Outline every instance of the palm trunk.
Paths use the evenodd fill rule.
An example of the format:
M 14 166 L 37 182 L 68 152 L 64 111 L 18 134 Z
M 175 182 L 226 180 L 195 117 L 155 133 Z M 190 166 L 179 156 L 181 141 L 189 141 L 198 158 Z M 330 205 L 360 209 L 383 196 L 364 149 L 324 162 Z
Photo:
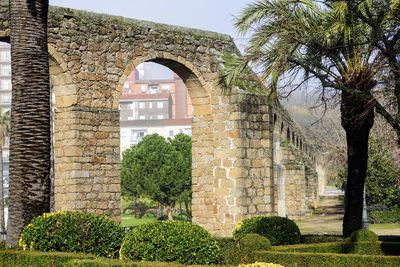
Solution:
M 12 97 L 10 147 L 10 169 L 9 212 L 7 244 L 11 246 L 16 246 L 22 229 L 34 218 L 50 210 L 50 100 L 49 67 L 47 44 L 47 24 L 48 0 L 11 0 L 10 5 L 10 11 L 12 86 L 13 84 Z
M 374 122 L 374 112 L 371 106 L 371 100 L 359 97 L 343 92 L 341 104 L 341 117 L 342 125 L 346 132 L 348 164 L 348 174 L 345 195 L 345 212 L 343 222 L 343 234 L 346 238 L 354 231 L 362 228 L 364 189 L 366 177 L 368 158 L 368 142 L 369 134 Z
M 4 232 L 5 234 L 5 226 L 4 207 L 4 189 L 3 184 L 4 186 L 3 171 L 3 156 L 2 154 L 3 150 L 1 145 L 0 147 L 0 180 L 1 178 L 0 185 L 0 232 L 1 236 Z

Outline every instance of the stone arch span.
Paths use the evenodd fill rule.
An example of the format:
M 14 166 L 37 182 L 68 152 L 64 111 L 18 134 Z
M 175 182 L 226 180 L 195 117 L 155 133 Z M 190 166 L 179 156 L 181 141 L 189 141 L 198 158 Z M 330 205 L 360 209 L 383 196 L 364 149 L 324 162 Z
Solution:
M 104 214 L 116 220 L 120 220 L 120 128 L 118 104 L 121 91 L 127 75 L 141 62 L 150 61 L 163 64 L 177 73 L 185 82 L 194 107 L 193 154 L 193 222 L 204 227 L 212 233 L 221 236 L 231 236 L 234 225 L 243 218 L 258 215 L 277 214 L 273 154 L 273 124 L 281 126 L 280 119 L 284 122 L 284 136 L 287 128 L 289 136 L 285 142 L 280 142 L 281 155 L 288 159 L 284 171 L 292 170 L 298 182 L 302 184 L 305 178 L 303 169 L 289 168 L 290 163 L 304 160 L 290 149 L 282 150 L 282 144 L 294 141 L 294 133 L 305 141 L 285 110 L 279 105 L 274 105 L 261 95 L 249 94 L 234 87 L 228 94 L 222 94 L 217 85 L 219 70 L 221 64 L 220 55 L 225 52 L 234 53 L 238 51 L 231 37 L 216 33 L 62 8 L 51 7 L 49 11 L 48 32 L 49 51 L 52 57 L 51 70 L 56 96 L 55 159 L 55 210 L 78 210 Z M 0 5 L 0 40 L 9 37 L 8 5 Z M 299 202 L 297 194 L 292 194 L 294 198 L 286 203 L 301 217 L 303 208 L 291 204 Z M 281 134 L 278 129 L 274 136 L 278 139 Z M 314 159 L 310 146 L 309 157 Z

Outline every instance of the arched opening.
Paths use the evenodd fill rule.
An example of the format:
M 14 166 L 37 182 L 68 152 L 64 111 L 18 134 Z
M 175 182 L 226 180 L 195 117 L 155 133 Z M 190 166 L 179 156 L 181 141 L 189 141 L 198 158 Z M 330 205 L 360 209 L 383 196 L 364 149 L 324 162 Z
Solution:
M 120 93 L 118 105 L 120 109 L 120 142 L 121 160 L 123 165 L 124 157 L 133 147 L 140 143 L 145 136 L 156 134 L 172 141 L 179 134 L 184 134 L 192 137 L 192 173 L 193 187 L 195 182 L 200 175 L 207 175 L 207 173 L 202 174 L 196 171 L 197 165 L 202 164 L 197 158 L 203 158 L 211 152 L 201 147 L 201 139 L 207 139 L 210 132 L 204 128 L 204 123 L 209 123 L 211 114 L 210 97 L 194 70 L 190 69 L 175 59 L 152 58 L 146 59 L 134 61 L 128 66 L 119 84 L 118 93 Z M 129 227 L 132 215 L 128 213 L 134 213 L 136 217 L 146 216 L 154 219 L 161 216 L 163 208 L 166 215 L 167 207 L 156 199 L 139 194 L 135 196 L 126 194 L 123 188 L 121 201 L 122 211 L 122 223 Z M 187 202 L 183 201 L 174 205 L 174 216 L 179 216 L 179 212 L 189 216 L 191 209 Z M 126 186 L 122 180 L 122 187 Z M 138 210 L 140 205 L 143 210 Z

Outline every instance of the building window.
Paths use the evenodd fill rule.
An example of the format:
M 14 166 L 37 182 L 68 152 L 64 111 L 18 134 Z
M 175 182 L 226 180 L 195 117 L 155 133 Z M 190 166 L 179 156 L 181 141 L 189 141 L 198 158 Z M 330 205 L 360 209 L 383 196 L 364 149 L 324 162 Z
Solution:
M 163 92 L 164 91 L 165 91 L 169 92 L 171 89 L 171 85 L 162 85 Z
M 159 93 L 159 85 L 157 84 L 152 84 L 154 85 L 149 85 L 149 89 L 151 94 L 154 94 Z
M 174 135 L 174 131 L 173 130 L 169 130 L 169 137 L 173 137 Z
M 146 134 L 147 132 L 147 130 L 131 130 L 131 142 L 140 142 Z
M 143 102 L 139 102 L 139 109 L 144 109 L 145 107 L 145 103 Z
M 1 89 L 6 90 L 12 89 L 11 88 L 11 80 L 1 80 Z
M 162 115 L 157 115 L 157 119 L 164 119 L 164 116 Z
M 139 115 L 139 120 L 145 120 L 145 116 L 141 115 L 140 117 Z
M 163 108 L 164 107 L 164 103 L 162 102 L 157 102 L 157 108 Z
M 7 62 L 11 60 L 10 51 L 2 51 L 1 54 L 1 61 Z
M 11 66 L 9 65 L 3 65 L 1 68 L 1 75 L 6 76 L 10 76 L 11 74 Z
M 148 104 L 149 109 L 150 107 L 150 109 L 154 106 L 152 104 L 154 103 L 150 102 Z
M 190 136 L 192 135 L 192 129 L 191 128 L 187 128 L 184 130 L 185 134 L 186 134 Z
M 141 85 L 140 89 L 141 87 L 141 92 L 144 93 L 146 92 L 147 88 L 147 86 L 145 85 Z
M 2 95 L 2 104 L 7 105 L 11 104 L 11 96 L 9 95 Z

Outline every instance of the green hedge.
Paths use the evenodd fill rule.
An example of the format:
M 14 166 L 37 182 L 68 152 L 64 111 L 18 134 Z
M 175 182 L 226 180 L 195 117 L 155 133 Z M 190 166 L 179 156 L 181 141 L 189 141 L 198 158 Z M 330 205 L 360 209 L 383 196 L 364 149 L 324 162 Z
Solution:
M 400 223 L 400 209 L 396 210 L 386 211 L 372 211 L 368 213 L 368 218 L 370 223 L 374 224 L 381 223 Z
M 186 264 L 208 264 L 219 263 L 221 256 L 220 249 L 216 240 L 204 229 L 197 225 L 181 221 L 162 221 L 142 225 L 132 229 L 126 235 L 123 241 L 120 251 L 120 258 L 125 260 L 142 261 L 159 261 L 170 262 L 174 261 Z
M 400 266 L 400 256 L 372 256 L 368 255 L 346 254 L 320 253 L 309 253 L 274 251 L 259 251 L 252 254 L 250 260 L 253 262 L 266 262 L 277 263 L 285 266 L 286 267 L 319 267 L 323 266 L 336 267 L 358 267 L 362 266 L 375 267 L 395 267 Z
M 382 255 L 392 255 L 396 256 L 400 255 L 400 243 L 396 242 L 360 242 L 356 243 L 344 242 L 335 242 L 331 243 L 309 244 L 303 244 L 273 247 L 272 249 L 275 251 L 285 252 L 283 251 L 292 252 L 298 252 L 321 253 L 330 253 L 353 254 Z
M 301 238 L 301 243 L 305 244 L 324 243 L 339 242 L 344 241 L 344 238 L 342 236 L 338 235 L 315 235 L 310 234 L 306 235 L 302 235 Z
M 235 240 L 238 240 L 247 234 L 251 233 L 255 233 L 266 237 L 270 241 L 273 246 L 279 245 L 296 244 L 300 243 L 301 234 L 299 229 L 295 222 L 287 218 L 276 216 L 257 216 L 255 217 L 247 218 L 238 223 L 235 227 L 233 231 L 233 236 Z
M 24 250 L 41 251 L 53 251 L 66 252 L 89 253 L 99 256 L 117 258 L 124 234 L 124 230 L 120 225 L 108 218 L 94 214 L 74 211 L 61 211 L 53 213 L 46 213 L 41 216 L 35 218 L 22 231 L 19 244 Z
M 65 253 L 57 252 L 37 252 L 13 250 L 0 250 L 0 266 L 5 267 L 46 267 L 50 266 L 55 267 L 103 267 L 107 266 L 120 267 L 189 267 L 185 265 L 177 263 L 153 262 L 129 262 L 96 257 L 92 255 L 88 254 Z M 202 265 L 191 265 L 190 267 L 198 267 Z M 215 267 L 222 265 L 210 265 Z M 229 267 L 228 265 L 224 265 L 224 267 Z

